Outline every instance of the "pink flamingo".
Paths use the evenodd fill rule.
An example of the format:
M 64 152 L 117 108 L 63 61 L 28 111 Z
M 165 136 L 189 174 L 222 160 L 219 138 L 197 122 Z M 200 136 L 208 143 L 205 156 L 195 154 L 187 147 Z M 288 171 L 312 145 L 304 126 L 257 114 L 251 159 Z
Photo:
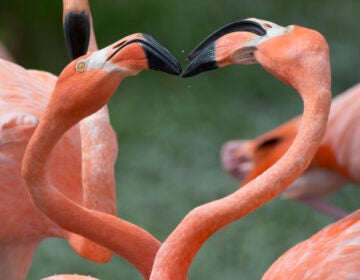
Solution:
M 282 27 L 271 22 L 255 19 L 250 19 L 233 23 L 219 29 L 202 42 L 189 56 L 191 62 L 183 73 L 184 77 L 231 64 L 250 64 L 259 63 L 265 69 L 283 82 L 297 90 L 304 101 L 304 111 L 301 124 L 297 135 L 287 152 L 266 171 L 232 194 L 224 198 L 216 200 L 193 209 L 179 224 L 162 245 L 156 256 L 150 279 L 172 280 L 186 279 L 188 270 L 197 252 L 208 238 L 219 229 L 244 216 L 280 194 L 308 167 L 318 147 L 325 132 L 331 99 L 331 80 L 328 45 L 322 35 L 313 30 L 298 26 Z M 312 243 L 316 239 L 318 248 L 322 246 L 329 246 L 327 252 L 335 253 L 327 260 L 332 263 L 331 271 L 333 279 L 341 279 L 341 273 L 359 273 L 360 265 L 360 243 L 358 238 L 360 223 L 360 211 L 321 231 L 318 237 L 304 242 L 309 249 L 305 255 L 303 251 L 297 251 L 301 254 L 288 254 L 287 263 L 294 270 L 292 264 L 295 258 L 308 258 L 307 271 L 311 266 L 319 272 L 317 279 L 330 279 L 319 274 L 329 275 L 329 270 L 323 270 L 326 266 L 326 260 L 313 258 Z M 271 278 L 271 271 L 263 279 L 314 279 L 305 273 L 293 278 L 287 274 L 280 269 L 281 275 Z M 336 244 L 327 242 L 337 234 L 352 238 L 346 243 Z
M 70 179 L 65 187 L 62 181 L 53 180 L 50 173 L 51 161 L 54 150 L 59 145 L 59 141 L 67 131 L 71 131 L 78 122 L 102 108 L 108 101 L 120 83 L 126 76 L 135 75 L 144 69 L 158 70 L 173 74 L 181 73 L 181 67 L 172 55 L 149 35 L 138 33 L 126 37 L 107 47 L 76 59 L 64 69 L 57 80 L 44 113 L 30 139 L 25 151 L 22 163 L 22 175 L 25 181 L 32 201 L 42 213 L 61 228 L 85 237 L 103 246 L 112 250 L 123 257 L 136 267 L 145 278 L 149 277 L 155 255 L 161 243 L 144 230 L 130 223 L 103 212 L 93 210 L 83 206 L 75 200 L 69 198 L 66 189 L 78 188 L 81 183 Z
M 80 236 L 65 230 L 54 223 L 31 202 L 25 183 L 21 175 L 21 164 L 24 152 L 31 136 L 43 114 L 56 82 L 57 78 L 51 74 L 43 71 L 27 70 L 17 65 L 0 59 L 0 98 L 1 117 L 0 122 L 0 220 L 3 225 L 0 231 L 0 273 L 4 278 L 17 280 L 26 278 L 35 251 L 40 242 L 47 237 L 55 237 L 66 238 L 75 251 L 85 258 L 101 263 L 109 261 L 113 254 L 110 250 Z M 117 145 L 116 136 L 110 124 L 106 105 L 92 115 L 86 118 L 67 132 L 60 140 L 50 157 L 48 167 L 48 174 L 51 179 L 59 183 L 59 190 L 72 200 L 87 208 L 115 215 L 116 209 L 114 171 L 114 165 L 117 153 Z M 75 58 L 82 52 L 86 52 L 89 44 L 89 51 L 97 50 L 92 24 L 90 9 L 86 0 L 64 1 L 64 31 L 71 57 Z M 147 238 L 151 248 L 152 256 L 159 246 L 159 242 L 145 231 L 143 241 Z M 85 39 L 76 41 L 72 40 L 74 33 L 84 32 Z M 152 259 L 150 263 L 146 263 L 143 267 L 152 265 Z M 135 233 L 143 230 L 135 228 Z
M 281 197 L 288 199 L 297 199 L 322 212 L 337 219 L 345 217 L 348 213 L 320 199 L 334 192 L 345 185 L 349 181 L 359 184 L 360 178 L 358 173 L 360 161 L 358 159 L 358 142 L 360 137 L 357 125 L 360 118 L 359 108 L 360 104 L 360 84 L 357 84 L 335 98 L 332 103 L 326 133 L 308 169 L 285 190 Z M 286 151 L 291 144 L 297 133 L 302 117 L 297 117 L 276 128 L 251 140 L 237 140 L 229 141 L 224 144 L 221 152 L 224 169 L 237 178 L 243 180 L 243 185 L 255 178 L 278 160 Z
M 0 220 L 3 226 L 0 231 L 0 272 L 3 277 L 9 279 L 25 279 L 30 266 L 33 254 L 40 242 L 47 237 L 57 237 L 66 238 L 77 253 L 91 260 L 98 262 L 107 262 L 112 257 L 112 252 L 81 237 L 63 230 L 51 221 L 33 205 L 26 190 L 25 183 L 21 176 L 21 161 L 28 141 L 41 118 L 56 81 L 56 77 L 47 72 L 32 70 L 26 70 L 20 66 L 0 59 L 1 68 L 0 73 L 1 116 L 0 121 L 0 182 Z M 51 157 L 49 165 L 50 175 L 52 179 L 62 183 L 62 191 L 72 199 L 87 207 L 115 215 L 116 211 L 114 172 L 114 167 L 117 151 L 116 137 L 111 127 L 107 114 L 106 108 L 103 109 L 84 121 L 78 126 L 73 128 L 62 138 Z M 64 1 L 64 10 L 66 14 L 78 8 L 74 3 L 80 3 L 75 1 Z M 70 189 L 69 182 L 77 182 L 76 186 Z M 95 37 L 92 37 L 90 47 L 94 48 Z M 99 179 L 103 182 L 102 188 L 98 188 Z M 72 42 L 69 47 L 76 47 Z M 103 159 L 96 161 L 91 158 Z

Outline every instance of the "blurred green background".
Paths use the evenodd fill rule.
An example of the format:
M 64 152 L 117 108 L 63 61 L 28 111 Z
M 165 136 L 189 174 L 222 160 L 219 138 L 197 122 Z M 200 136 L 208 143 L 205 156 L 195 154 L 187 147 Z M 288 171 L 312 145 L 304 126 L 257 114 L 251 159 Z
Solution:
M 156 72 L 143 72 L 137 77 L 125 80 L 109 104 L 112 124 L 117 132 L 120 150 L 116 172 L 117 180 L 118 212 L 120 216 L 145 228 L 162 241 L 190 209 L 198 205 L 229 194 L 237 188 L 238 182 L 230 177 L 222 170 L 219 160 L 219 151 L 223 143 L 230 139 L 251 138 L 276 126 L 301 112 L 302 104 L 297 94 L 256 65 L 244 67 L 233 66 L 200 75 L 189 79 L 182 79 Z M 251 17 L 266 19 L 282 25 L 297 24 L 318 30 L 326 37 L 330 46 L 333 78 L 333 94 L 338 94 L 358 82 L 360 75 L 360 23 L 359 18 L 360 0 L 311 0 L 291 1 L 187 0 L 177 1 L 171 0 L 139 1 L 93 0 L 91 6 L 99 48 L 105 46 L 130 33 L 142 32 L 151 34 L 177 57 L 182 65 L 186 65 L 186 55 L 198 42 L 215 29 L 231 21 Z M 190 279 L 259 279 L 269 265 L 286 249 L 309 236 L 331 222 L 329 218 L 295 202 L 276 199 L 248 216 L 214 235 L 200 251 L 190 270 Z M 45 70 L 58 74 L 69 60 L 65 49 L 61 23 L 62 1 L 24 0 L 0 1 L 0 39 L 11 51 L 18 63 L 25 67 Z M 90 275 L 103 279 L 141 279 L 140 275 L 125 261 L 116 256 L 109 264 L 99 265 L 82 259 L 73 252 L 64 240 L 48 239 L 40 247 L 36 254 L 28 279 L 35 280 L 57 273 L 76 273 Z M 358 208 L 359 189 L 351 185 L 327 199 L 352 212 Z

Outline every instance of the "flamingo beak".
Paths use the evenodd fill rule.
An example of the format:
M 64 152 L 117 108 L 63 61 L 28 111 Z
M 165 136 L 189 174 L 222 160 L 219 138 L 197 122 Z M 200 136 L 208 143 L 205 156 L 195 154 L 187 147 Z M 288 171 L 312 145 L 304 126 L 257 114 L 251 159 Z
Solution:
M 218 56 L 218 52 L 224 52 L 224 46 L 219 45 L 220 41 L 228 34 L 233 33 L 238 33 L 240 32 L 249 34 L 249 39 L 253 39 L 255 37 L 262 36 L 266 35 L 266 31 L 261 24 L 255 21 L 251 20 L 241 20 L 236 22 L 231 23 L 224 26 L 214 32 L 205 39 L 189 54 L 188 59 L 191 61 L 182 74 L 182 77 L 189 77 L 193 76 L 202 72 L 212 70 L 224 66 L 220 64 L 222 59 Z M 226 40 L 225 44 L 229 45 L 230 40 Z
M 68 10 L 64 12 L 63 23 L 63 27 L 65 38 L 65 42 L 69 53 L 72 60 L 87 53 L 89 43 L 91 27 L 91 20 L 88 11 L 84 10 L 76 11 Z
M 180 75 L 182 71 L 181 65 L 173 55 L 164 47 L 157 42 L 152 36 L 142 33 L 144 40 L 142 46 L 146 54 L 149 69 L 160 71 L 175 75 Z
M 181 66 L 174 56 L 163 46 L 159 43 L 151 36 L 143 33 L 139 33 L 131 36 L 117 43 L 112 47 L 112 51 L 106 60 L 118 65 L 120 68 L 123 63 L 122 60 L 127 60 L 127 66 L 140 69 L 148 69 L 160 71 L 175 75 L 180 75 L 182 70 Z M 142 64 L 143 58 L 145 61 L 146 66 Z

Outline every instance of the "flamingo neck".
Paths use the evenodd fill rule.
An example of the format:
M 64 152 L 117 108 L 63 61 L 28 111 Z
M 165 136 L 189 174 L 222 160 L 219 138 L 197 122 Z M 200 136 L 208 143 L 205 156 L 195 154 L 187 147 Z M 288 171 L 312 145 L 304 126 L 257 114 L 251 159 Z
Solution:
M 57 108 L 55 104 L 61 104 L 56 100 L 50 100 L 47 110 L 30 140 L 23 158 L 22 173 L 28 188 L 31 198 L 36 206 L 53 221 L 65 230 L 85 237 L 115 252 L 131 263 L 145 278 L 149 278 L 155 256 L 160 246 L 160 242 L 149 233 L 143 229 L 135 225 L 111 215 L 101 212 L 88 209 L 77 204 L 62 194 L 48 176 L 46 167 L 51 153 L 55 145 L 64 133 L 84 117 L 84 114 L 71 114 L 70 109 L 61 114 L 57 113 Z M 52 98 L 56 95 L 54 91 Z M 94 112 L 87 112 L 90 114 Z
M 304 111 L 300 129 L 293 143 L 284 156 L 265 172 L 229 196 L 200 206 L 192 210 L 177 227 L 162 245 L 155 260 L 153 270 L 150 279 L 175 280 L 181 280 L 186 279 L 189 268 L 196 254 L 207 239 L 219 229 L 248 214 L 282 193 L 292 181 L 304 171 L 309 164 L 318 147 L 325 132 L 331 99 L 329 83 L 320 88 L 315 85 L 310 88 L 302 88 L 298 91 L 304 99 Z

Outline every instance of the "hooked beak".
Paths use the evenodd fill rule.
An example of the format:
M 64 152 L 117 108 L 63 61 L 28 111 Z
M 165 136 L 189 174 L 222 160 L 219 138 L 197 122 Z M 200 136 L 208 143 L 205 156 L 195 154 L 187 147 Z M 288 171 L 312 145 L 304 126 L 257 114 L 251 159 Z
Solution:
M 80 56 L 86 54 L 88 49 L 90 37 L 91 27 L 91 22 L 89 13 L 85 10 L 77 11 L 73 11 L 69 10 L 64 12 L 63 23 L 63 27 L 65 38 L 65 42 L 71 59 L 73 60 Z
M 156 41 L 152 36 L 142 33 L 133 38 L 121 42 L 112 47 L 115 49 L 110 55 L 107 59 L 107 61 L 114 61 L 118 60 L 117 55 L 122 50 L 126 48 L 127 46 L 135 44 L 141 47 L 144 53 L 146 58 L 147 64 L 144 68 L 160 71 L 175 75 L 180 75 L 182 70 L 181 66 L 174 56 L 163 46 Z
M 217 43 L 222 38 L 226 35 L 230 33 L 242 32 L 251 33 L 251 39 L 253 39 L 255 33 L 256 37 L 267 35 L 266 29 L 258 22 L 254 20 L 241 20 L 236 22 L 231 23 L 224 26 L 214 32 L 205 39 L 189 54 L 188 59 L 191 61 L 182 74 L 182 77 L 190 77 L 200 73 L 206 71 L 212 70 L 220 67 L 225 65 L 219 65 L 220 59 L 217 54 L 220 48 Z

